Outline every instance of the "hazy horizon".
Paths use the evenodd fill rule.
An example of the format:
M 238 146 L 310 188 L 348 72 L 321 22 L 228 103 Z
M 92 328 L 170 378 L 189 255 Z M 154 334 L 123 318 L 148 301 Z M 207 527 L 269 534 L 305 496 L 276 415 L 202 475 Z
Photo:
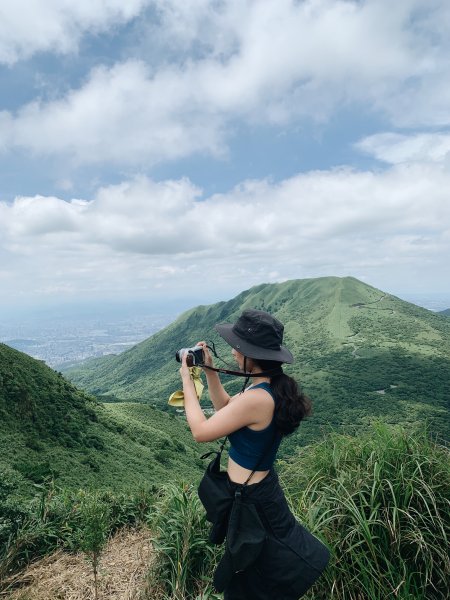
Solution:
M 211 292 L 208 296 L 198 297 L 181 297 L 138 299 L 86 299 L 82 301 L 58 302 L 31 306 L 2 306 L 0 301 L 0 324 L 15 323 L 26 323 L 29 319 L 29 325 L 33 325 L 36 319 L 43 320 L 57 320 L 62 321 L 99 319 L 120 319 L 143 315 L 178 315 L 185 311 L 203 304 L 212 304 L 223 301 L 227 301 L 249 288 L 243 288 L 230 295 L 219 294 Z M 450 292 L 425 292 L 397 291 L 390 289 L 380 290 L 432 311 L 441 311 L 450 308 Z M 260 282 L 258 285 L 268 282 Z

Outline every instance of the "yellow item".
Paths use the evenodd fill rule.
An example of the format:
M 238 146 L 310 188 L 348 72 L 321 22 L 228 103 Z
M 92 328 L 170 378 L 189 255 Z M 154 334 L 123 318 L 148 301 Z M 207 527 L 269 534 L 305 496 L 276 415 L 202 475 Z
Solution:
M 189 368 L 190 374 L 193 381 L 198 400 L 200 400 L 204 387 L 201 378 L 202 368 L 194 366 Z M 181 389 L 173 393 L 172 393 L 168 401 L 169 405 L 177 407 L 184 407 L 184 393 Z

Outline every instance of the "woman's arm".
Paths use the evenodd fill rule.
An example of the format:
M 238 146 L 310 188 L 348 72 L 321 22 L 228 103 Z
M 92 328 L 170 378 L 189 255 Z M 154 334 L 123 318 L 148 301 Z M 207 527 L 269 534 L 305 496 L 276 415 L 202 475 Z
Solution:
M 207 420 L 200 406 L 199 402 L 193 381 L 191 377 L 189 369 L 186 364 L 186 358 L 183 354 L 182 361 L 182 365 L 180 369 L 181 378 L 182 378 L 184 398 L 184 406 L 187 420 L 195 440 L 197 435 L 195 433 L 202 424 L 207 421 Z
M 273 410 L 273 401 L 271 397 L 260 390 L 250 390 L 244 393 L 236 400 L 227 405 L 208 419 L 205 416 L 200 406 L 185 358 L 184 356 L 180 371 L 183 383 L 184 401 L 186 417 L 194 438 L 198 442 L 206 442 L 215 440 L 227 435 L 245 426 L 254 424 L 258 421 L 257 416 L 261 417 L 261 409 L 266 405 L 265 410 Z
M 217 411 L 223 408 L 229 403 L 230 397 L 228 393 L 225 390 L 219 378 L 218 373 L 205 369 L 204 371 L 206 375 L 207 382 L 209 394 L 212 402 L 216 411 Z
M 210 398 L 216 411 L 221 409 L 228 404 L 230 397 L 224 388 L 217 373 L 208 369 L 204 369 L 206 376 Z M 205 366 L 213 366 L 213 361 L 207 345 L 205 341 L 201 341 L 197 345 L 203 348 Z

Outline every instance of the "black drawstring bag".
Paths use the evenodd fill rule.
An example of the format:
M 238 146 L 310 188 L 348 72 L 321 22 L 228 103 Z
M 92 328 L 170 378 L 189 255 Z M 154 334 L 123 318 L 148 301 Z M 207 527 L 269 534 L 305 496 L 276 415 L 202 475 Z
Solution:
M 210 542 L 217 545 L 222 544 L 225 538 L 228 525 L 228 515 L 230 508 L 230 493 L 228 487 L 228 473 L 220 470 L 220 462 L 225 440 L 222 445 L 219 451 L 212 451 L 201 456 L 201 459 L 205 459 L 212 454 L 216 454 L 215 458 L 209 463 L 206 469 L 198 488 L 198 495 L 206 511 L 206 519 L 213 524 L 208 538 Z

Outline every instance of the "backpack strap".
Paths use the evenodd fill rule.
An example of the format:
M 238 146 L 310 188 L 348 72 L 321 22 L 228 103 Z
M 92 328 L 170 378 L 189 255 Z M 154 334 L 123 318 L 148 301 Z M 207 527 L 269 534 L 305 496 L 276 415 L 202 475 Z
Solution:
M 223 441 L 219 449 L 220 450 L 216 450 L 210 451 L 200 456 L 200 459 L 205 459 L 209 457 L 213 454 L 218 454 L 216 455 L 221 456 L 225 445 L 227 440 L 228 440 L 228 436 L 226 436 Z

